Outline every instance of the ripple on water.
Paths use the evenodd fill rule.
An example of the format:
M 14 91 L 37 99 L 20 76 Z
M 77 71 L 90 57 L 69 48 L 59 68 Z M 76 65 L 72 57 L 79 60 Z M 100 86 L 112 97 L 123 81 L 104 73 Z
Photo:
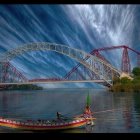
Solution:
M 138 95 L 133 94 L 129 95 L 120 93 L 121 94 L 112 94 L 107 92 L 103 90 L 85 89 L 50 89 L 52 90 L 40 91 L 33 91 L 21 92 L 23 91 L 15 92 L 0 92 L 0 115 L 11 118 L 32 119 L 45 119 L 47 118 L 52 119 L 56 118 L 56 112 L 58 111 L 65 115 L 70 117 L 71 115 L 81 114 L 85 105 L 85 102 L 88 91 L 89 91 L 92 103 L 90 108 L 95 112 L 94 115 L 96 118 L 94 127 L 90 131 L 89 127 L 88 129 L 82 128 L 84 129 L 77 129 L 65 131 L 63 132 L 74 133 L 129 133 L 136 132 L 136 133 L 140 131 L 140 103 L 139 105 L 140 98 L 140 94 Z M 15 132 L 18 130 L 8 129 L 0 126 L 0 133 L 9 132 Z M 19 132 L 24 132 L 23 130 Z

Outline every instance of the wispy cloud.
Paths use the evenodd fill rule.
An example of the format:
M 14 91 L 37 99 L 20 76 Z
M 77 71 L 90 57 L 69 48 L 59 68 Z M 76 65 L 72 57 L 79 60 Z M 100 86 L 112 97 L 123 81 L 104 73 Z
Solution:
M 32 42 L 49 42 L 68 45 L 68 46 L 82 50 L 88 52 L 96 48 L 109 46 L 120 45 L 127 45 L 133 48 L 134 42 L 134 37 L 135 30 L 139 24 L 134 24 L 139 22 L 136 15 L 138 14 L 139 5 L 0 5 L 0 53 L 18 47 L 22 47 L 22 45 Z M 62 55 L 56 53 L 40 51 L 41 52 L 29 52 L 17 57 L 10 62 L 19 69 L 25 75 L 30 78 L 43 77 L 51 77 L 55 76 L 60 77 L 64 76 L 71 68 L 77 64 L 74 60 Z M 103 53 L 107 59 L 111 60 L 113 65 L 120 69 L 122 51 L 116 50 L 111 52 L 107 52 Z M 75 84 L 76 87 L 84 86 L 84 84 Z M 117 62 L 120 61 L 120 63 Z

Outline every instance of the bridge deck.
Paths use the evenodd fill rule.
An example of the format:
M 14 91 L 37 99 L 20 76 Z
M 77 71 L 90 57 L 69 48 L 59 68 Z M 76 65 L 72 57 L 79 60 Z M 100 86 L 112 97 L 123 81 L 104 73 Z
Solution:
M 64 80 L 60 81 L 38 81 L 30 82 L 26 81 L 28 82 L 14 83 L 0 83 L 0 85 L 20 85 L 33 84 L 47 84 L 51 83 L 55 84 L 62 83 L 103 83 L 106 81 L 102 80 L 78 80 L 80 81 L 75 80 L 71 81 L 69 80 Z M 107 80 L 110 81 L 112 80 Z

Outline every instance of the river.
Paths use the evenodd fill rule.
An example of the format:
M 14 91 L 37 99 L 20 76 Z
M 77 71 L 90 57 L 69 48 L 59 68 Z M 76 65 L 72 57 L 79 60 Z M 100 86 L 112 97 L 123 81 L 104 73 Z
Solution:
M 82 113 L 85 105 L 87 93 L 89 92 L 92 101 L 91 106 L 92 111 L 94 112 L 94 116 L 96 117 L 95 124 L 92 128 L 85 127 L 83 128 L 63 131 L 61 132 L 68 133 L 140 133 L 140 93 L 111 93 L 104 89 L 65 89 L 58 89 L 51 89 L 36 91 L 0 91 L 0 116 L 11 118 L 34 119 L 44 119 L 48 118 L 51 119 L 55 119 L 57 111 L 64 115 L 68 117 L 78 114 Z M 12 133 L 33 132 L 29 131 L 23 131 L 15 130 L 7 128 L 0 126 L 0 133 Z

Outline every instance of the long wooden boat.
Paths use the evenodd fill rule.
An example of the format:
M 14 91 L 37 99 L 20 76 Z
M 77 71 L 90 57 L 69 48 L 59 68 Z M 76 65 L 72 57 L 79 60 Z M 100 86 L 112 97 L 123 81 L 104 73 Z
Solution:
M 42 122 L 34 121 L 23 121 L 13 120 L 2 118 L 0 120 L 0 125 L 3 126 L 14 128 L 25 130 L 52 130 L 67 129 L 80 127 L 86 125 L 88 121 L 84 118 L 78 119 L 71 121 L 55 122 L 45 121 L 47 122 L 43 121 Z
M 26 130 L 43 130 L 41 131 L 48 130 L 54 130 L 69 129 L 76 128 L 84 126 L 88 124 L 93 125 L 94 122 L 92 121 L 95 119 L 97 119 L 92 116 L 92 113 L 90 109 L 89 104 L 87 104 L 85 109 L 83 113 L 83 114 L 75 116 L 75 117 L 68 119 L 63 118 L 59 116 L 60 117 L 55 120 L 25 120 L 9 119 L 8 119 L 1 117 L 0 118 L 0 126 L 10 127 L 10 128 Z

